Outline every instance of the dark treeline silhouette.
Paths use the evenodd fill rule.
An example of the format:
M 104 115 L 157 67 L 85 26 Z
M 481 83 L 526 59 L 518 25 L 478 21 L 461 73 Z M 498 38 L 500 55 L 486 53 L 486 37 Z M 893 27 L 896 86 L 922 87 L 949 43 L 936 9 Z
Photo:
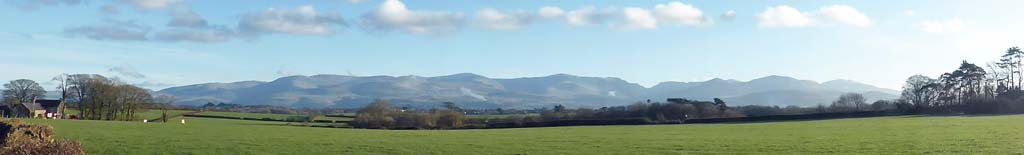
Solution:
M 1022 88 L 1024 84 L 1024 62 L 1024 53 L 1017 47 L 1013 47 L 1006 50 L 1005 54 L 997 61 L 987 64 L 988 70 L 963 60 L 958 68 L 950 72 L 940 75 L 937 79 L 922 75 L 915 75 L 908 78 L 903 88 L 901 100 L 899 102 L 912 105 L 911 112 L 927 114 L 995 114 L 1018 113 L 1024 112 L 1024 92 Z
M 752 121 L 773 121 L 864 117 L 893 115 L 905 113 L 910 105 L 901 105 L 895 101 L 881 100 L 868 104 L 861 94 L 853 93 L 848 93 L 842 95 L 829 106 L 821 105 L 813 107 L 787 106 L 786 107 L 753 105 L 730 107 L 722 100 L 717 98 L 712 101 L 702 101 L 677 98 L 667 99 L 665 103 L 657 102 L 640 102 L 624 106 L 616 106 L 593 109 L 586 108 L 568 109 L 560 105 L 555 106 L 551 109 L 543 109 L 539 116 L 515 116 L 507 118 L 482 121 L 489 128 L 505 128 L 528 127 L 591 125 L 622 125 L 655 124 L 706 123 Z M 481 121 L 469 121 L 473 124 Z
M 451 129 L 540 127 L 591 125 L 627 125 L 739 122 L 752 121 L 776 121 L 818 119 L 851 118 L 885 116 L 905 114 L 911 112 L 912 105 L 898 100 L 879 100 L 869 104 L 861 94 L 849 93 L 840 95 L 831 105 L 820 105 L 811 107 L 789 106 L 784 107 L 752 105 L 731 107 L 723 100 L 716 98 L 712 101 L 703 101 L 680 98 L 670 98 L 663 102 L 637 102 L 629 105 L 594 108 L 579 108 L 571 109 L 561 105 L 545 108 L 529 110 L 475 109 L 463 109 L 450 102 L 442 104 L 443 109 L 416 109 L 405 107 L 392 106 L 385 100 L 378 100 L 358 111 L 355 120 L 349 122 L 350 126 L 357 128 L 384 129 Z M 468 113 L 493 115 L 498 114 L 511 114 L 504 117 L 485 117 L 468 119 L 463 116 Z
M 605 107 L 594 109 L 586 108 L 568 109 L 561 105 L 557 105 L 550 109 L 543 109 L 539 116 L 522 116 L 491 120 L 485 122 L 487 128 L 505 128 L 528 127 L 561 126 L 588 125 L 627 125 L 650 124 L 677 124 L 685 122 L 688 119 L 711 118 L 742 117 L 745 115 L 740 112 L 728 107 L 724 101 L 720 99 L 715 99 L 714 102 L 692 100 L 680 98 L 669 98 L 665 103 L 659 102 L 639 102 L 623 106 L 617 106 Z
M 714 102 L 692 100 L 680 98 L 672 98 L 667 100 L 667 103 L 656 102 L 650 103 L 640 102 L 624 106 L 620 106 L 604 107 L 596 109 L 583 108 L 573 109 L 566 109 L 564 106 L 558 105 L 549 110 L 545 110 L 539 114 L 544 121 L 581 119 L 612 119 L 635 118 L 642 118 L 657 122 L 679 122 L 687 119 L 702 118 L 733 117 L 741 117 L 744 115 L 739 112 L 729 108 L 724 101 L 718 99 Z

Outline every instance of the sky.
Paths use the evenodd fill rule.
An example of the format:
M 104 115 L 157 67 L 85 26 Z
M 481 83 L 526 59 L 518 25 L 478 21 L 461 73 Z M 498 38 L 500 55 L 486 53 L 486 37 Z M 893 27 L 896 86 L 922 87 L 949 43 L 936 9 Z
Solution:
M 246 0 L 3 0 L 0 6 L 0 75 L 0 80 L 33 79 L 51 89 L 51 77 L 63 73 L 102 74 L 153 90 L 199 83 L 255 80 L 268 81 L 285 76 L 327 74 L 364 76 L 379 75 L 441 76 L 459 73 L 473 73 L 494 78 L 536 77 L 562 73 L 583 76 L 616 77 L 649 87 L 664 81 L 700 81 L 716 78 L 748 80 L 771 75 L 780 75 L 822 82 L 837 79 L 847 79 L 898 90 L 906 78 L 916 74 L 935 76 L 954 70 L 961 61 L 983 64 L 995 61 L 1006 49 L 1023 43 L 1024 12 L 1017 9 L 1024 1 L 955 1 L 933 0 L 889 1 L 675 1 L 634 0 L 626 1 L 547 0 L 539 1 L 513 0 L 459 0 L 455 1 L 397 0 L 316 0 L 310 1 Z

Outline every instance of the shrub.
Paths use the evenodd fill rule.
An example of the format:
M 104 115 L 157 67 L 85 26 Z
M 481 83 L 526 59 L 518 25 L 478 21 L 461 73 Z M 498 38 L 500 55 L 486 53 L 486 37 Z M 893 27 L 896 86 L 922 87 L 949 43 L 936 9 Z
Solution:
M 393 118 L 393 114 L 395 111 L 386 100 L 378 100 L 364 108 L 358 111 L 357 118 L 352 121 L 351 124 L 353 127 L 360 128 L 385 129 L 394 125 L 395 119 Z
M 381 129 L 454 129 L 464 127 L 463 113 L 445 109 L 428 111 L 408 110 L 401 110 L 390 106 L 385 100 L 379 100 L 358 111 L 357 117 L 353 121 L 349 123 L 352 127 L 358 128 Z
M 55 140 L 52 138 L 53 132 L 53 128 L 49 126 L 37 124 L 29 125 L 22 125 L 18 120 L 10 120 L 8 121 L 0 121 L 0 149 L 0 154 L 9 155 L 35 155 L 39 154 L 70 155 L 83 155 L 84 151 L 78 142 L 61 140 Z
M 448 110 L 435 110 L 434 115 L 438 116 L 437 122 L 436 124 L 438 128 L 445 129 L 454 129 L 463 127 L 463 117 L 462 113 L 454 111 Z

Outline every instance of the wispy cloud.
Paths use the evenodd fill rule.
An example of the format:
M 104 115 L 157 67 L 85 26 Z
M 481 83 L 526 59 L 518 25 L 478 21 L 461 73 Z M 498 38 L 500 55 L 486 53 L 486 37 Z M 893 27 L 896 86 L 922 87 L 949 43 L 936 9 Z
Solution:
M 591 25 L 602 24 L 610 20 L 613 16 L 613 9 L 610 8 L 606 9 L 597 9 L 591 6 L 586 6 L 570 11 L 566 13 L 566 21 L 569 25 L 574 26 L 586 26 Z
M 800 27 L 831 25 L 846 25 L 856 27 L 869 27 L 872 23 L 871 19 L 861 12 L 852 7 L 844 5 L 835 5 L 823 7 L 814 12 L 802 12 L 792 7 L 784 5 L 769 7 L 764 11 L 758 14 L 759 26 L 766 28 L 787 27 L 791 28 Z
M 104 24 L 72 27 L 68 27 L 64 29 L 63 34 L 74 37 L 83 37 L 96 40 L 114 40 L 137 41 L 147 40 L 147 35 L 152 28 L 148 26 L 138 24 L 133 21 L 104 20 Z
M 178 2 L 181 0 L 119 0 L 139 9 L 150 10 L 162 9 L 172 5 L 173 4 Z
M 729 10 L 722 14 L 721 14 L 719 18 L 724 21 L 732 21 L 736 19 L 736 12 L 733 10 Z
M 206 27 L 208 24 L 207 20 L 195 13 L 191 7 L 187 5 L 179 5 L 169 10 L 172 17 L 172 20 L 167 23 L 167 26 L 178 27 Z
M 67 5 L 74 5 L 83 4 L 85 0 L 4 0 L 4 2 L 23 10 L 32 11 L 37 10 L 42 7 L 46 6 Z
M 121 64 L 123 65 L 114 66 L 109 68 L 108 71 L 120 75 L 132 78 L 139 79 L 146 78 L 146 76 L 140 72 L 138 71 L 133 67 L 129 65 Z
M 325 13 L 317 11 L 312 5 L 306 5 L 292 9 L 271 8 L 260 12 L 247 14 L 243 15 L 241 20 L 238 24 L 240 32 L 249 35 L 255 35 L 273 33 L 277 33 L 301 35 L 330 35 L 335 33 L 337 28 L 344 27 L 347 25 L 343 18 L 339 14 L 333 13 Z
M 480 27 L 485 29 L 496 30 L 507 30 L 520 29 L 525 27 L 529 25 L 536 17 L 535 15 L 528 12 L 522 11 L 506 12 L 502 12 L 498 10 L 490 8 L 485 8 L 478 11 L 475 15 L 475 24 Z
M 922 21 L 917 23 L 916 26 L 921 30 L 925 32 L 932 33 L 955 33 L 962 32 L 966 28 L 966 24 L 960 19 L 954 18 L 954 19 Z

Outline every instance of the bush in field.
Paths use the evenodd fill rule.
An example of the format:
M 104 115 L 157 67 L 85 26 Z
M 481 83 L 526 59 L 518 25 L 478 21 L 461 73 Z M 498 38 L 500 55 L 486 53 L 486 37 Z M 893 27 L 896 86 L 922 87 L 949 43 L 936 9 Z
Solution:
M 18 120 L 11 120 L 7 121 L 0 121 L 0 154 L 9 155 L 35 155 L 39 154 L 68 155 L 78 155 L 85 154 L 79 142 L 58 140 L 53 140 L 53 128 L 49 126 L 36 124 L 30 125 L 22 125 Z
M 390 105 L 386 100 L 377 100 L 357 112 L 357 118 L 352 121 L 352 126 L 358 128 L 385 129 L 393 126 L 395 121 L 393 117 L 396 112 Z
M 378 100 L 366 107 L 358 111 L 357 118 L 350 123 L 351 126 L 357 128 L 384 129 L 453 129 L 460 128 L 464 126 L 463 122 L 464 118 L 462 113 L 457 111 L 446 109 L 436 109 L 428 111 L 408 110 L 401 110 L 391 106 L 386 100 Z
M 448 110 L 434 110 L 432 113 L 438 117 L 437 121 L 436 122 L 438 128 L 445 129 L 454 129 L 463 127 L 463 117 L 462 113 L 454 111 Z

